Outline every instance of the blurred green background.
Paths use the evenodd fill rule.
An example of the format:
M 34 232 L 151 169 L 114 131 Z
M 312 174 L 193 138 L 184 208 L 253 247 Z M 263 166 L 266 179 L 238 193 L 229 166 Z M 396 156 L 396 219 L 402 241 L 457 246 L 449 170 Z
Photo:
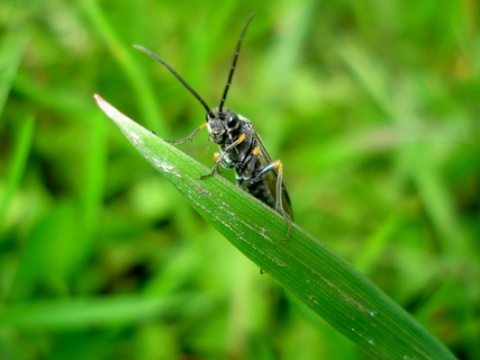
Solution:
M 365 353 L 300 304 L 215 232 L 136 151 L 96 106 L 91 95 L 97 92 L 119 109 L 163 138 L 179 139 L 204 122 L 204 110 L 169 72 L 130 45 L 138 43 L 156 52 L 180 72 L 213 108 L 218 104 L 240 29 L 251 11 L 257 13 L 246 36 L 227 106 L 252 120 L 274 159 L 281 159 L 297 223 L 355 265 L 462 359 L 480 359 L 480 135 L 479 131 L 480 57 L 480 4 L 474 0 L 374 1 L 186 1 L 2 0 L 0 10 L 0 359 L 366 359 Z M 192 143 L 180 145 L 183 150 L 210 167 L 215 146 L 203 131 Z M 223 175 L 233 180 L 233 174 L 225 170 Z

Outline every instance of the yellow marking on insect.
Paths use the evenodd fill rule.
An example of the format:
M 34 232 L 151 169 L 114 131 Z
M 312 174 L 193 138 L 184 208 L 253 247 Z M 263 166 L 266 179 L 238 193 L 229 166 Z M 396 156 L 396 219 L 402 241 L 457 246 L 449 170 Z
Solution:
M 245 140 L 246 138 L 246 134 L 242 133 L 241 133 L 236 141 L 237 144 L 239 144 Z
M 273 167 L 276 168 L 283 167 L 283 165 L 281 161 L 279 160 L 277 160 L 273 162 Z
M 259 147 L 257 147 L 259 146 L 255 147 L 252 149 L 252 153 L 254 156 L 258 156 L 259 155 L 261 151 Z

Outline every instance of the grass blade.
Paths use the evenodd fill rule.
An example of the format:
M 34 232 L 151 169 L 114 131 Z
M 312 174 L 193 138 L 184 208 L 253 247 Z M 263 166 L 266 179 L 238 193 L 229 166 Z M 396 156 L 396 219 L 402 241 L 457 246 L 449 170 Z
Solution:
M 216 176 L 203 180 L 198 178 L 210 170 L 123 115 L 99 96 L 94 95 L 98 105 L 115 123 L 141 154 L 183 194 L 189 203 L 235 246 L 249 258 L 333 326 L 360 346 L 374 357 L 384 359 L 454 359 L 453 355 L 433 336 L 354 268 L 327 248 L 319 241 L 295 225 L 288 243 L 283 242 L 287 228 L 287 222 L 277 213 L 221 177 Z

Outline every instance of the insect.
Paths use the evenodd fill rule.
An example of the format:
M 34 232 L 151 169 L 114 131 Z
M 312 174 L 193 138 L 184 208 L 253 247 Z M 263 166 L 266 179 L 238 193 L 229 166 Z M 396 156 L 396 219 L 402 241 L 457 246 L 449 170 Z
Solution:
M 219 108 L 211 109 L 203 98 L 167 63 L 153 52 L 139 45 L 133 47 L 148 55 L 161 64 L 180 81 L 183 86 L 199 101 L 206 110 L 206 122 L 200 126 L 186 138 L 170 142 L 176 144 L 192 140 L 199 131 L 206 127 L 210 138 L 220 147 L 220 153 L 215 155 L 215 163 L 210 173 L 201 176 L 202 179 L 212 176 L 219 171 L 219 165 L 228 168 L 234 168 L 238 186 L 269 206 L 283 216 L 288 223 L 288 228 L 285 241 L 291 236 L 293 214 L 290 199 L 283 181 L 283 164 L 279 159 L 273 162 L 256 132 L 252 123 L 246 118 L 224 107 L 239 56 L 242 43 L 247 29 L 255 14 L 251 14 L 244 25 L 238 40 L 232 63 L 220 103 Z

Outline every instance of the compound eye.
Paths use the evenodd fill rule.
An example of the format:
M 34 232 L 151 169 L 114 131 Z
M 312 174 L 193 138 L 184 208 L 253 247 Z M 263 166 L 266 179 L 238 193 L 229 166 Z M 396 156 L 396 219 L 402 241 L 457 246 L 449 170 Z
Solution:
M 229 128 L 233 128 L 235 127 L 237 122 L 236 119 L 235 115 L 231 114 L 227 117 L 226 122 L 226 123 Z

